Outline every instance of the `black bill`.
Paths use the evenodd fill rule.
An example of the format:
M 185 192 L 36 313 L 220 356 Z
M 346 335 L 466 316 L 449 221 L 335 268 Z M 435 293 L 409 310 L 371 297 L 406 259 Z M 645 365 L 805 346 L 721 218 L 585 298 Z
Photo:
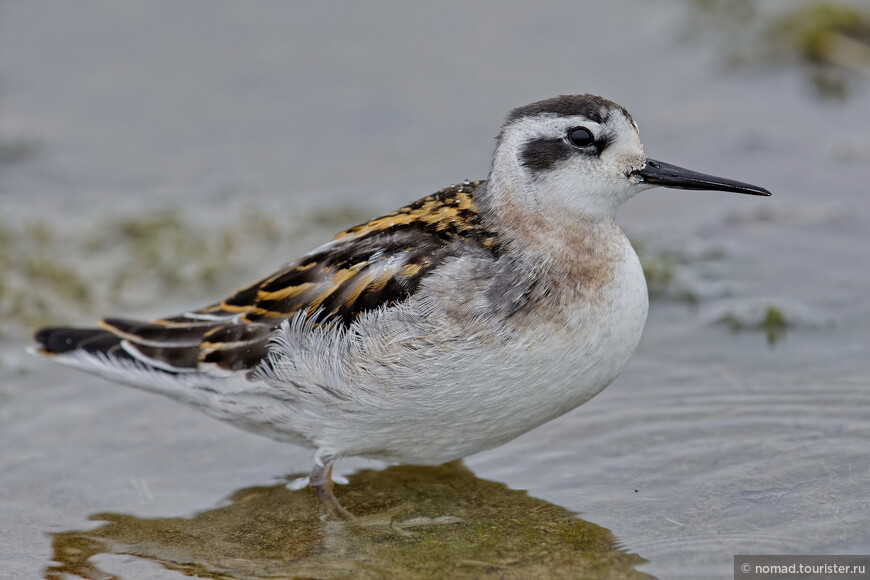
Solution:
M 754 185 L 701 173 L 651 159 L 647 159 L 646 165 L 641 169 L 631 173 L 640 176 L 644 183 L 672 188 L 696 190 L 715 190 L 733 192 L 764 196 L 772 195 L 768 190 Z

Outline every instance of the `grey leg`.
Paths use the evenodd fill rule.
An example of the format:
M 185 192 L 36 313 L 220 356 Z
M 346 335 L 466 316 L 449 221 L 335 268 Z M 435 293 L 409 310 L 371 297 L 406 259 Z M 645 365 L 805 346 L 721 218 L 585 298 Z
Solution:
M 315 495 L 331 517 L 348 520 L 352 520 L 356 518 L 338 502 L 333 492 L 332 470 L 336 457 L 331 455 L 318 453 L 315 456 L 315 466 L 309 478 L 309 484 Z

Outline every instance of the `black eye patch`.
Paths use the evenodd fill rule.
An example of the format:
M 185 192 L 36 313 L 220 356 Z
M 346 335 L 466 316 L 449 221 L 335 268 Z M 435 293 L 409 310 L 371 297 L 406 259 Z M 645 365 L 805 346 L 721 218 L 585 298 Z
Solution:
M 545 170 L 550 169 L 560 161 L 567 159 L 576 153 L 576 150 L 569 145 L 564 139 L 538 139 L 527 142 L 523 147 L 520 154 L 520 160 L 522 165 L 534 171 Z

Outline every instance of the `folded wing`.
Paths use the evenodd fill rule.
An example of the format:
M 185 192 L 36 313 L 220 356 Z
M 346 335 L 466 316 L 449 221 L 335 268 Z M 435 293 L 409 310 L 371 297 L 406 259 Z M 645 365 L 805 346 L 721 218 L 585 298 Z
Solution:
M 389 307 L 411 296 L 429 272 L 450 257 L 476 251 L 484 253 L 497 252 L 496 238 L 484 229 L 472 196 L 482 182 L 467 182 L 446 189 L 387 215 L 342 232 L 332 241 L 269 276 L 242 289 L 218 303 L 176 316 L 145 322 L 120 318 L 105 318 L 98 329 L 46 328 L 37 332 L 36 339 L 43 354 L 63 355 L 76 352 L 133 361 L 167 373 L 202 372 L 219 376 L 252 369 L 266 358 L 271 332 L 287 319 L 300 316 L 316 324 L 328 321 L 349 326 L 364 312 Z

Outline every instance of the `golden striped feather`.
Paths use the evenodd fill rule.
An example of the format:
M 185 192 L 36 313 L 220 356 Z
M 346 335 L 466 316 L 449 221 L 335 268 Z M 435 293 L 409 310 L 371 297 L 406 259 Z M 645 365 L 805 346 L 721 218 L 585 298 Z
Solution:
M 484 227 L 473 195 L 483 181 L 468 181 L 447 188 L 393 212 L 341 232 L 330 242 L 274 273 L 238 291 L 218 303 L 187 313 L 146 323 L 119 319 L 105 319 L 100 326 L 115 336 L 129 356 L 170 372 L 189 372 L 194 370 L 222 372 L 250 369 L 266 356 L 270 333 L 284 320 L 300 314 L 316 323 L 329 321 L 350 325 L 360 314 L 405 300 L 415 292 L 421 280 L 447 258 L 467 251 L 469 243 L 482 251 L 497 252 L 497 238 Z

